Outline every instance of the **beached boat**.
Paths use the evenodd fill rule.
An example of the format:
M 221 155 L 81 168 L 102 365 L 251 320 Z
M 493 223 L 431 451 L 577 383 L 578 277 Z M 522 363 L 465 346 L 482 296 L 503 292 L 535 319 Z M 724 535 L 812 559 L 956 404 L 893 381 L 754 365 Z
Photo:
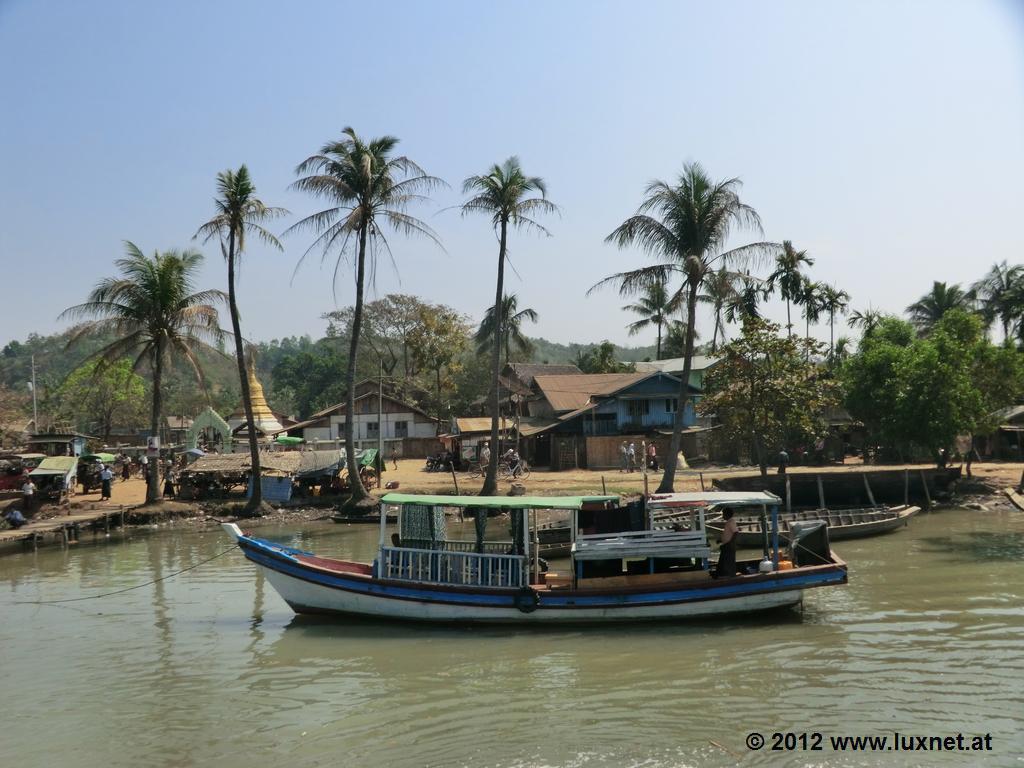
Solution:
M 903 505 L 894 507 L 880 507 L 845 510 L 810 510 L 779 513 L 779 536 L 788 543 L 791 525 L 795 522 L 822 520 L 827 523 L 830 541 L 862 538 L 890 532 L 906 526 L 911 518 L 920 511 L 920 507 Z M 736 545 L 741 548 L 758 548 L 762 547 L 763 535 L 760 518 L 736 515 L 739 528 Z M 717 534 L 721 533 L 724 523 L 720 518 L 707 520 L 707 528 Z
M 821 523 L 815 544 L 801 540 L 786 560 L 774 536 L 769 560 L 738 563 L 739 575 L 714 579 L 703 513 L 709 504 L 761 505 L 777 514 L 779 498 L 763 493 L 723 494 L 668 494 L 650 500 L 639 522 L 634 509 L 618 509 L 616 497 L 480 497 L 389 494 L 381 499 L 384 510 L 397 509 L 399 529 L 388 536 L 387 514 L 381 516 L 379 552 L 374 563 L 362 563 L 319 556 L 244 534 L 234 523 L 224 524 L 247 558 L 262 570 L 271 584 L 296 612 L 424 621 L 513 623 L 571 623 L 685 619 L 755 612 L 799 604 L 805 589 L 847 583 L 847 565 L 830 551 Z M 536 522 L 537 510 L 568 510 L 572 521 L 571 569 L 564 573 L 542 573 Z M 509 512 L 510 541 L 486 539 L 487 514 L 476 514 L 475 540 L 456 540 L 447 538 L 445 509 L 459 507 L 476 511 L 499 510 Z M 690 520 L 689 531 L 652 530 L 650 514 L 659 509 L 686 511 Z M 616 516 L 623 521 L 614 532 L 586 533 L 598 524 L 605 529 Z

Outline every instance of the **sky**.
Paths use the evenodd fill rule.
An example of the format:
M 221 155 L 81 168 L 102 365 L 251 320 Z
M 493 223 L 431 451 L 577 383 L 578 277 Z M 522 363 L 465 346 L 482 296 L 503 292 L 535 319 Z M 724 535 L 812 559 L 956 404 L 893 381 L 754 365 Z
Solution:
M 0 343 L 68 327 L 58 316 L 108 275 L 128 239 L 146 251 L 198 247 L 207 255 L 200 288 L 226 288 L 226 269 L 217 247 L 191 241 L 197 227 L 211 216 L 216 172 L 247 163 L 263 201 L 292 211 L 279 230 L 325 205 L 291 189 L 296 165 L 350 125 L 364 136 L 395 135 L 401 151 L 450 185 L 414 211 L 440 234 L 445 248 L 393 234 L 394 264 L 380 263 L 370 297 L 401 291 L 453 306 L 478 320 L 493 300 L 498 246 L 487 218 L 459 215 L 462 180 L 516 154 L 528 174 L 542 176 L 561 214 L 544 220 L 552 235 L 513 234 L 507 289 L 540 316 L 525 332 L 560 342 L 653 343 L 654 333 L 628 338 L 623 302 L 613 290 L 586 296 L 587 288 L 608 274 L 649 263 L 645 253 L 604 243 L 604 238 L 637 208 L 649 180 L 674 178 L 685 162 L 698 161 L 716 178 L 740 177 L 742 199 L 760 213 L 765 233 L 737 231 L 731 243 L 789 239 L 816 260 L 809 276 L 849 291 L 853 307 L 898 312 L 928 290 L 933 280 L 970 284 L 997 261 L 1024 262 L 1021 181 L 1024 176 L 1024 3 L 994 0 L 871 2 L 505 2 L 189 2 L 161 3 L 0 0 L 0 262 L 5 290 L 0 308 Z M 352 303 L 355 291 L 347 272 L 332 286 L 333 255 L 312 254 L 295 270 L 312 237 L 300 233 L 284 238 L 284 253 L 250 242 L 238 284 L 244 334 L 255 341 L 325 332 L 323 313 Z M 775 298 L 767 314 L 784 320 L 785 307 Z M 705 341 L 711 333 L 706 315 L 697 328 Z

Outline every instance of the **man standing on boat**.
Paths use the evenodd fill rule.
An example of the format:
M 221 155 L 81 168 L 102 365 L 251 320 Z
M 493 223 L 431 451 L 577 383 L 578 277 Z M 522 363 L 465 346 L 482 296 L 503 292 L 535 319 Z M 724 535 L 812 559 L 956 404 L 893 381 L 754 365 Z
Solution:
M 729 578 L 736 575 L 736 536 L 738 532 L 738 525 L 733 518 L 735 511 L 731 508 L 727 508 L 723 513 L 723 518 L 725 522 L 720 539 L 720 554 L 715 574 L 717 578 Z

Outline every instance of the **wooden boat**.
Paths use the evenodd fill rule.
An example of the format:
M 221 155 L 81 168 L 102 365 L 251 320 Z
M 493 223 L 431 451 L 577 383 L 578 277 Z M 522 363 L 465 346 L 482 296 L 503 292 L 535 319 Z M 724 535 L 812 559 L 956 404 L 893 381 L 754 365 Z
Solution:
M 676 620 L 755 612 L 799 604 L 805 589 L 847 583 L 847 565 L 829 550 L 826 536 L 813 562 L 786 569 L 777 546 L 770 562 L 739 562 L 739 575 L 713 579 L 710 570 L 710 552 L 703 518 L 709 494 L 673 494 L 650 501 L 649 509 L 684 508 L 694 522 L 688 531 L 651 530 L 649 518 L 642 529 L 596 534 L 580 533 L 579 520 L 597 500 L 580 498 L 428 496 L 389 494 L 382 498 L 383 509 L 397 508 L 399 530 L 388 538 L 387 514 L 381 516 L 379 556 L 370 564 L 319 556 L 244 534 L 233 522 L 223 526 L 295 612 L 421 621 L 533 624 Z M 572 516 L 571 570 L 566 573 L 541 573 L 535 510 L 566 509 Z M 449 540 L 445 537 L 444 510 L 449 507 L 504 510 L 510 512 L 512 541 L 484 539 L 485 514 L 474 541 Z M 778 497 L 760 493 L 741 495 L 745 504 L 770 504 L 777 513 Z M 614 497 L 601 497 L 610 509 L 618 500 Z
M 827 522 L 830 541 L 853 539 L 878 535 L 896 530 L 907 525 L 912 517 L 920 511 L 920 507 L 903 505 L 895 507 L 881 507 L 846 510 L 813 510 L 779 513 L 779 536 L 788 543 L 790 526 L 794 521 L 823 520 Z M 764 540 L 760 518 L 736 515 L 739 531 L 736 544 L 740 548 L 762 548 Z M 720 535 L 724 522 L 719 518 L 706 521 L 708 530 Z

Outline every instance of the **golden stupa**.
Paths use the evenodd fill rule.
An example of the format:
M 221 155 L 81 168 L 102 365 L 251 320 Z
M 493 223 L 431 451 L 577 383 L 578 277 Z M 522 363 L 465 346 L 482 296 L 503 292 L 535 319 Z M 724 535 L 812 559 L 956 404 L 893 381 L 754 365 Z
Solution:
M 263 388 L 256 376 L 254 358 L 250 356 L 248 362 L 248 382 L 254 422 L 257 429 L 265 434 L 281 431 L 283 427 L 271 410 L 266 400 Z M 244 405 L 242 411 L 242 420 L 244 424 Z

